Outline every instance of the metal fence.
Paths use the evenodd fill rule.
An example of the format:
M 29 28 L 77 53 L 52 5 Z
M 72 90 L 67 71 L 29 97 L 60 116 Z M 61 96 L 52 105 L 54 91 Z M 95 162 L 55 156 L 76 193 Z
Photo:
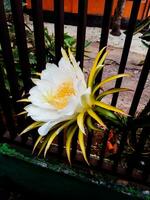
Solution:
M 35 134 L 26 135 L 18 138 L 17 134 L 25 125 L 26 120 L 16 117 L 16 113 L 20 112 L 21 108 L 16 101 L 21 98 L 22 91 L 19 91 L 18 80 L 11 45 L 3 2 L 2 0 L 0 2 L 0 39 L 1 49 L 3 56 L 7 74 L 7 78 L 10 87 L 10 91 L 7 90 L 2 71 L 2 66 L 0 66 L 0 106 L 1 110 L 0 117 L 0 137 L 1 141 L 5 141 L 26 147 L 29 147 L 35 139 Z M 93 162 L 92 166 L 98 170 L 106 170 L 110 173 L 128 177 L 129 178 L 144 182 L 146 184 L 150 184 L 150 157 L 148 156 L 144 157 L 142 153 L 145 145 L 149 138 L 150 128 L 146 126 L 143 129 L 136 144 L 133 152 L 129 155 L 128 155 L 123 167 L 120 166 L 121 160 L 124 159 L 124 151 L 129 132 L 134 137 L 136 137 L 136 132 L 138 128 L 132 130 L 132 125 L 129 120 L 128 129 L 126 130 L 122 130 L 122 134 L 120 136 L 120 143 L 116 153 L 110 158 L 110 162 L 106 164 L 105 160 L 106 146 L 109 135 L 109 131 L 106 132 L 102 140 L 101 147 L 99 149 L 99 153 L 97 157 L 91 156 L 91 148 L 94 138 L 93 134 L 89 133 L 87 140 L 87 152 L 88 156 Z M 22 2 L 17 0 L 11 0 L 11 7 L 14 24 L 19 56 L 19 62 L 21 67 L 21 71 L 24 91 L 27 92 L 31 86 L 31 73 L 28 54 L 28 51 L 24 21 Z M 45 57 L 44 27 L 43 23 L 42 0 L 32 0 L 32 14 L 37 62 L 38 70 L 41 71 L 44 67 L 46 62 Z M 55 61 L 58 62 L 61 57 L 61 46 L 63 46 L 64 38 L 64 0 L 54 0 L 54 14 L 55 18 L 54 22 L 55 28 Z M 87 8 L 88 0 L 79 0 L 78 11 L 77 41 L 76 52 L 76 60 L 81 62 L 81 67 L 83 66 L 85 37 L 86 28 Z M 122 54 L 120 60 L 120 64 L 118 73 L 123 73 L 125 70 L 131 43 L 141 0 L 134 0 L 130 18 L 129 21 L 125 40 Z M 149 47 L 145 60 L 140 76 L 138 84 L 136 89 L 134 95 L 130 109 L 129 115 L 135 115 L 148 75 L 150 67 L 150 49 Z M 113 0 L 106 0 L 105 5 L 99 49 L 107 46 L 113 2 Z M 77 156 L 78 152 L 77 137 L 74 137 L 72 144 L 72 156 L 77 162 L 77 160 L 81 162 L 80 156 Z M 55 144 L 56 153 L 63 156 L 64 146 L 63 136 L 62 135 L 58 138 L 57 145 Z M 145 112 L 150 111 L 150 105 L 149 101 L 145 109 L 141 114 L 141 117 L 145 116 Z M 118 98 L 118 94 L 114 94 L 112 101 L 112 105 L 116 105 Z M 117 79 L 115 87 L 120 88 L 122 81 L 122 79 Z M 146 118 L 142 118 L 145 120 L 149 120 L 149 114 Z M 97 81 L 101 81 L 101 76 L 99 76 Z

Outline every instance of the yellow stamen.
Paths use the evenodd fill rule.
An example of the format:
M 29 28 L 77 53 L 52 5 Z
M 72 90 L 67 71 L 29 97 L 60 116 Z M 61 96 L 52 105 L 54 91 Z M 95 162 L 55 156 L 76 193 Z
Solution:
M 74 95 L 75 95 L 75 91 L 73 85 L 74 84 L 70 81 L 69 81 L 62 83 L 59 87 L 57 91 L 56 91 L 54 95 L 50 96 L 48 96 L 47 101 L 51 104 L 56 108 L 58 109 L 62 109 L 66 107 L 69 101 L 69 98 Z

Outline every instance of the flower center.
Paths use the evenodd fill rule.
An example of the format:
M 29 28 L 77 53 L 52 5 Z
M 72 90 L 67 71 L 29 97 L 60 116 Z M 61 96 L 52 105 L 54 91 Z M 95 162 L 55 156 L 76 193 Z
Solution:
M 62 109 L 66 107 L 69 101 L 69 98 L 74 95 L 75 95 L 75 91 L 73 85 L 74 84 L 70 81 L 68 81 L 63 83 L 62 83 L 59 87 L 55 94 L 48 100 L 50 104 L 51 103 L 55 108 L 60 109 Z

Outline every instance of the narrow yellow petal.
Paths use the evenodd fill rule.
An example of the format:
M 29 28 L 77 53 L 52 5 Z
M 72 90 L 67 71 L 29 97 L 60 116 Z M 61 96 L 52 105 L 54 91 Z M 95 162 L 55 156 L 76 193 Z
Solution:
M 55 138 L 61 131 L 75 121 L 73 120 L 69 120 L 71 121 L 68 121 L 62 125 L 55 131 L 51 134 L 50 133 L 50 137 L 45 148 L 44 154 L 44 158 L 46 156 L 47 152 L 50 147 L 52 143 Z
M 111 76 L 103 80 L 94 88 L 93 93 L 94 94 L 101 86 L 110 81 L 123 77 L 128 77 L 131 75 L 127 74 L 120 74 L 112 76 Z
M 103 64 L 108 54 L 108 52 L 106 51 L 100 60 L 98 64 L 98 66 Z
M 17 100 L 17 102 L 31 102 L 28 98 L 24 98 L 24 99 Z
M 77 128 L 77 126 L 73 127 L 69 127 L 71 128 L 68 130 L 66 142 L 66 151 L 69 162 L 71 164 L 70 150 L 71 146 L 72 139 L 74 135 Z
M 31 130 L 43 125 L 45 123 L 41 122 L 34 122 L 28 126 L 19 134 L 20 136 L 25 133 Z
M 51 145 L 56 136 L 60 133 L 60 131 L 56 131 L 51 134 L 49 139 L 45 148 L 44 155 L 45 158 L 47 153 L 47 152 Z
M 104 97 L 108 95 L 113 94 L 119 92 L 129 91 L 131 89 L 125 88 L 112 88 L 114 89 L 110 89 L 108 90 L 103 92 L 99 95 L 97 95 L 99 96 L 95 99 L 100 100 Z
M 38 155 L 39 156 L 45 147 L 51 135 L 49 133 L 44 140 L 40 148 Z
M 68 52 L 70 60 L 75 68 L 76 66 L 77 68 L 77 63 L 74 56 L 71 51 L 69 47 Z
M 100 71 L 101 71 L 104 66 L 104 62 L 106 58 L 106 57 L 108 54 L 108 52 L 105 52 L 104 54 L 97 65 L 95 69 L 94 71 L 93 69 L 92 76 L 90 82 L 90 87 L 92 88 L 93 85 L 96 77 Z
M 27 112 L 27 111 L 23 111 L 17 114 L 17 116 L 23 115 L 28 113 Z
M 97 55 L 95 59 L 92 67 L 89 75 L 88 82 L 88 87 L 91 87 L 93 82 L 94 74 L 95 74 L 97 65 L 99 61 L 100 57 L 101 56 L 103 52 L 106 47 L 104 47 L 104 48 L 100 50 L 100 51 Z
M 41 76 L 41 73 L 37 72 L 33 73 L 34 75 Z
M 61 52 L 63 57 L 66 61 L 69 61 L 69 58 L 66 52 L 63 48 L 61 48 Z
M 102 126 L 106 129 L 106 126 L 99 116 L 91 109 L 88 109 L 87 111 L 90 116 L 94 119 Z
M 126 115 L 127 115 L 124 111 L 113 106 L 106 104 L 102 102 L 96 101 L 95 102 L 94 100 L 93 105 L 97 105 L 98 106 L 106 109 L 109 110 L 119 113 Z
M 82 113 L 78 114 L 77 119 L 77 123 L 80 130 L 85 134 L 87 133 L 85 133 L 84 122 L 84 118 L 85 112 L 80 112 Z
M 32 153 L 34 153 L 35 149 L 39 143 L 43 136 L 40 135 L 36 141 L 36 143 L 35 143 L 33 148 Z
M 99 129 L 94 126 L 92 122 L 92 120 L 90 116 L 88 116 L 87 119 L 87 126 L 91 129 L 97 131 L 99 131 Z
M 80 129 L 79 128 L 78 139 L 82 153 L 84 158 L 88 165 L 89 165 L 88 159 L 87 159 L 85 146 L 84 141 L 84 135 Z

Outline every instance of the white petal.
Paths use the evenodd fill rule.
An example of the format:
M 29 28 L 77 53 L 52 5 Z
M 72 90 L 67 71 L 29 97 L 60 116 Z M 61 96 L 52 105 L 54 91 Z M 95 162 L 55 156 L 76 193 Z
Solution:
M 35 78 L 31 78 L 32 81 L 36 86 L 37 84 L 38 83 L 40 79 Z
M 41 136 L 45 136 L 55 125 L 59 123 L 67 120 L 69 118 L 67 117 L 62 117 L 64 118 L 60 118 L 54 121 L 50 121 L 41 126 L 38 130 L 38 132 Z
M 51 84 L 54 86 L 57 85 L 65 80 L 67 76 L 66 73 L 64 73 L 61 71 L 60 70 L 56 65 L 48 63 L 46 66 L 46 69 L 42 71 L 41 78 L 41 80 L 46 80 Z
M 80 67 L 79 65 L 80 63 L 76 61 L 76 60 L 71 51 L 69 49 L 69 56 L 72 63 L 74 67 L 75 72 L 77 79 L 82 81 L 82 83 L 86 86 L 85 78 L 83 72 Z
M 72 96 L 74 97 L 71 97 L 68 104 L 65 108 L 60 111 L 60 112 L 65 114 L 65 116 L 67 116 L 71 118 L 76 114 L 77 114 L 78 110 L 78 106 L 79 108 L 80 106 L 79 102 L 80 103 L 79 99 L 80 100 L 77 96 Z
M 71 72 L 69 71 L 73 70 L 73 67 L 70 62 L 66 60 L 63 58 L 61 58 L 58 65 L 60 70 L 67 72 Z
M 40 91 L 36 85 L 35 87 L 34 87 L 29 91 L 30 95 L 28 98 L 31 102 L 32 104 L 41 108 L 56 110 L 51 104 L 49 104 L 45 98 L 45 97 Z
M 89 88 L 91 87 L 87 88 L 81 96 L 81 102 L 82 106 L 86 106 L 87 105 L 91 106 L 91 97 L 90 96 L 91 92 L 91 88 Z
M 40 80 L 38 81 L 37 82 L 37 86 L 41 93 L 45 95 L 51 95 L 52 91 L 52 87 L 53 88 L 49 81 L 45 80 Z
M 48 122 L 43 125 L 38 129 L 38 133 L 42 136 L 48 135 L 47 134 L 53 126 L 57 124 L 57 122 L 52 122 L 50 121 Z
M 87 88 L 82 82 L 82 80 L 75 79 L 77 80 L 73 80 L 74 85 L 74 89 L 75 89 L 77 95 L 81 96 Z
M 38 121 L 47 122 L 51 120 L 54 120 L 60 117 L 60 115 L 57 111 L 53 111 L 49 109 L 40 108 L 31 104 L 30 104 L 24 108 L 28 113 L 27 115 L 31 117 L 34 121 Z

